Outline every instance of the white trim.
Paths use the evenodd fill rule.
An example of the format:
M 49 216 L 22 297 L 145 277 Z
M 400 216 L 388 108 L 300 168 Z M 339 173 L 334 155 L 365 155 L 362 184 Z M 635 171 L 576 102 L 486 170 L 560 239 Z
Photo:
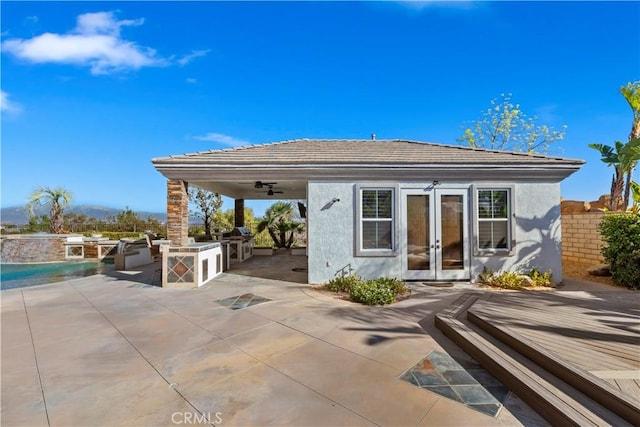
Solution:
M 443 183 L 434 186 L 427 184 L 420 186 L 416 185 L 404 186 L 400 188 L 401 208 L 401 217 L 399 217 L 401 234 L 402 277 L 406 280 L 466 280 L 470 279 L 471 262 L 469 230 L 471 220 L 469 212 L 469 184 L 458 185 L 451 183 Z M 408 270 L 407 218 L 407 196 L 420 195 L 429 196 L 429 222 L 428 226 L 430 230 L 429 253 L 430 267 L 426 270 Z M 441 206 L 441 196 L 458 195 L 463 197 L 463 234 L 462 238 L 463 268 L 456 270 L 442 270 L 442 249 L 440 244 L 442 239 Z
M 495 183 L 479 184 L 475 183 L 472 187 L 473 208 L 472 217 L 472 233 L 473 255 L 477 257 L 488 256 L 514 256 L 516 243 L 515 236 L 515 184 Z M 507 230 L 508 234 L 508 247 L 505 249 L 485 249 L 479 247 L 479 208 L 478 204 L 479 202 L 478 191 L 502 190 L 507 191 L 507 197 L 508 217 L 504 219 L 508 222 Z
M 355 233 L 354 238 L 354 257 L 393 257 L 398 256 L 398 216 L 399 212 L 398 203 L 398 187 L 397 183 L 366 183 L 356 183 L 354 187 L 355 193 L 355 207 L 354 214 L 355 225 L 354 229 Z M 362 218 L 362 194 L 363 190 L 376 190 L 391 191 L 392 210 L 391 227 L 391 249 L 366 249 L 362 248 L 362 223 L 366 220 Z M 378 221 L 385 221 L 385 219 L 379 219 Z

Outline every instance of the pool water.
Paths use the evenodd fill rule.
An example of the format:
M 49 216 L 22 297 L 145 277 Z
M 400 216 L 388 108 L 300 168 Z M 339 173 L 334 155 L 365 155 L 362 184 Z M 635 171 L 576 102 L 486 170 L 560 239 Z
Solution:
M 0 289 L 5 290 L 57 282 L 103 273 L 109 270 L 113 270 L 113 265 L 99 262 L 87 262 L 80 261 L 76 262 L 64 262 L 33 264 L 0 264 Z

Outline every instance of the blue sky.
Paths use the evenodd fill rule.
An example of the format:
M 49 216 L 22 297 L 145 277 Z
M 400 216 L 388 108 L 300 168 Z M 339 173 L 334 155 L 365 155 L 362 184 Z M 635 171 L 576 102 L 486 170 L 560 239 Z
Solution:
M 166 181 L 151 165 L 152 157 L 298 138 L 367 138 L 374 131 L 379 139 L 406 139 L 455 144 L 465 122 L 476 120 L 494 98 L 509 92 L 525 113 L 554 128 L 568 127 L 561 146 L 563 156 L 587 160 L 586 166 L 561 184 L 564 198 L 592 200 L 609 191 L 611 173 L 586 144 L 626 141 L 632 121 L 631 111 L 619 92 L 620 85 L 640 78 L 640 2 L 630 2 L 202 2 L 1 2 L 2 184 L 2 207 L 24 204 L 36 185 L 63 186 L 74 194 L 74 204 L 88 203 L 140 210 L 165 211 Z M 247 202 L 261 215 L 266 202 Z

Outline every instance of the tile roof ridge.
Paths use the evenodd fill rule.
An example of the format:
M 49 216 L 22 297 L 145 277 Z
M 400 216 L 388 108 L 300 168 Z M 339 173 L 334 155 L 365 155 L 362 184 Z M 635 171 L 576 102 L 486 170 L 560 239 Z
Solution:
M 227 152 L 240 151 L 256 147 L 267 146 L 289 143 L 294 142 L 301 140 L 302 139 L 296 139 L 294 140 L 285 140 L 273 142 L 251 144 L 239 146 L 228 147 L 216 149 L 212 149 L 194 152 L 186 153 L 175 155 L 171 155 L 168 157 L 196 156 L 201 155 L 211 154 L 221 152 Z
M 531 152 L 532 153 L 509 150 L 503 150 L 480 147 L 475 147 L 442 143 L 426 142 L 406 140 L 403 141 L 409 142 L 433 145 L 442 147 L 458 149 L 469 151 L 473 151 L 491 153 L 509 154 L 517 156 L 531 157 L 535 158 L 559 160 L 580 160 L 576 159 L 567 158 L 557 155 L 553 155 Z
M 390 139 L 350 138 L 296 138 L 285 140 L 270 142 L 207 150 L 179 155 L 169 155 L 170 158 L 180 157 L 184 156 L 189 157 L 225 152 L 237 152 L 259 147 L 267 147 L 281 145 L 292 144 L 301 142 L 324 143 L 334 142 L 335 143 L 400 143 L 415 144 L 425 146 L 440 147 L 466 151 L 470 151 L 490 153 L 506 154 L 518 157 L 585 162 L 579 159 L 567 158 L 557 155 L 552 155 L 537 153 L 532 153 L 476 147 L 435 142 L 431 142 L 397 138 Z

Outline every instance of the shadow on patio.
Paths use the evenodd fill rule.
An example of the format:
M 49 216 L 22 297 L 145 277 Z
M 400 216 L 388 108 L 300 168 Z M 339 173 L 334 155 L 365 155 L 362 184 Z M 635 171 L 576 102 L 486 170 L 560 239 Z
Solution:
M 232 264 L 226 273 L 283 281 L 304 284 L 308 284 L 307 261 L 307 257 L 287 254 L 277 254 L 270 256 L 254 256 L 243 262 Z

